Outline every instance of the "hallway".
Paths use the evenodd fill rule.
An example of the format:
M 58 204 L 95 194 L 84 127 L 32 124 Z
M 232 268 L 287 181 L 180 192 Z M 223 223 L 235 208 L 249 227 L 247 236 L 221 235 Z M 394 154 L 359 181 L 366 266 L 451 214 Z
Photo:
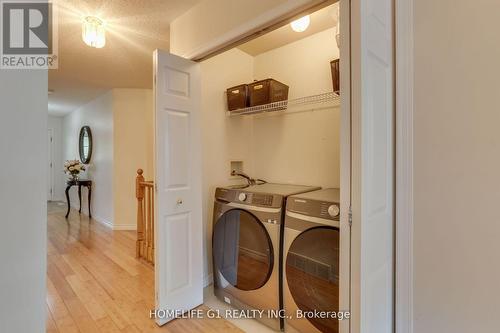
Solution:
M 150 310 L 154 308 L 154 271 L 152 267 L 135 259 L 135 231 L 113 231 L 83 215 L 79 216 L 77 211 L 72 210 L 68 221 L 64 218 L 65 206 L 51 201 L 48 205 L 48 217 L 47 299 L 47 332 L 196 332 L 243 332 L 224 319 L 178 319 L 160 328 L 149 317 Z M 206 306 L 200 306 L 204 310 L 208 310 Z

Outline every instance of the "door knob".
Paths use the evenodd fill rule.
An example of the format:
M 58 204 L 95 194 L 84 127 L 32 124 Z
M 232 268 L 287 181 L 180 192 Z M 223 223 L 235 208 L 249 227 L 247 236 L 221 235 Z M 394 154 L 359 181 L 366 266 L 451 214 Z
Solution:
M 177 199 L 177 204 L 180 205 L 183 203 L 183 200 L 180 198 Z

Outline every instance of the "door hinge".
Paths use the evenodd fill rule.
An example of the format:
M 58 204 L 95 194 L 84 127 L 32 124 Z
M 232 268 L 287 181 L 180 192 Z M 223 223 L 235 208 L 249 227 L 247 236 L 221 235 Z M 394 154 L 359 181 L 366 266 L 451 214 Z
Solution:
M 352 224 L 352 208 L 353 207 L 349 206 L 348 219 L 349 225 L 351 228 Z
M 53 142 L 53 137 L 51 137 L 50 140 L 50 142 Z
M 53 166 L 52 162 L 51 164 L 50 162 L 50 168 L 54 167 Z

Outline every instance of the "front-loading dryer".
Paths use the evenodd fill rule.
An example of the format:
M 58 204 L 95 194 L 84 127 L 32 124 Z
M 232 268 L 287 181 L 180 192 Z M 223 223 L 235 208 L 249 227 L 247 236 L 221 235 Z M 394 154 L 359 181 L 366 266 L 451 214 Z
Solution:
M 282 303 L 281 295 L 282 287 L 280 276 L 282 276 L 281 257 L 282 227 L 286 198 L 291 195 L 315 190 L 319 187 L 273 184 L 267 183 L 243 187 L 225 187 L 217 188 L 215 195 L 213 235 L 212 242 L 213 257 L 214 289 L 215 295 L 221 300 L 241 310 L 248 310 L 257 315 L 255 319 L 276 330 L 281 330 L 283 326 L 283 321 L 281 317 Z M 261 317 L 259 312 L 253 310 L 263 311 Z
M 284 225 L 283 262 L 283 289 L 285 316 L 285 331 L 290 332 L 296 331 L 306 333 L 328 332 L 329 333 L 338 332 L 338 321 L 335 316 L 339 311 L 339 252 L 340 230 L 339 220 L 340 206 L 340 189 L 326 189 L 292 196 L 287 199 L 286 214 Z

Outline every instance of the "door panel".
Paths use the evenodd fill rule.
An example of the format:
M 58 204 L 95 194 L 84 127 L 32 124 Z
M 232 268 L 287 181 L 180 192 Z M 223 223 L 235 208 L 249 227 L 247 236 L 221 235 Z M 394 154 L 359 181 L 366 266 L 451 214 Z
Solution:
M 155 266 L 156 305 L 158 310 L 175 310 L 188 311 L 203 303 L 202 221 L 200 151 L 200 91 L 199 64 L 170 54 L 166 52 L 157 50 L 154 55 L 155 73 L 155 95 L 156 161 L 155 168 L 157 191 L 157 211 L 156 226 L 157 234 L 155 247 L 157 251 Z M 157 318 L 157 323 L 161 325 L 174 318 Z
M 393 213 L 394 207 L 394 84 L 393 55 L 393 12 L 394 2 L 390 0 L 360 0 L 358 8 L 352 11 L 357 19 L 354 25 L 359 28 L 359 35 L 353 36 L 353 51 L 359 56 L 352 68 L 356 68 L 357 73 L 356 80 L 353 84 L 359 97 L 356 101 L 353 137 L 353 163 L 355 167 L 353 181 L 354 196 L 353 205 L 353 236 L 357 239 L 352 250 L 357 252 L 353 259 L 353 266 L 356 271 L 353 281 L 357 283 L 353 296 L 357 304 L 352 315 L 360 318 L 351 329 L 355 332 L 392 332 L 394 311 L 393 241 L 394 229 Z
M 190 147 L 189 128 L 190 124 L 189 113 L 170 110 L 166 110 L 165 114 L 166 118 L 165 121 L 167 129 L 164 134 L 165 145 L 168 151 L 165 155 L 166 173 L 165 178 L 167 183 L 165 184 L 167 188 L 172 189 L 184 187 L 184 188 L 189 187 L 189 145 Z
M 167 249 L 168 253 L 178 253 L 167 262 L 167 280 L 168 286 L 167 291 L 167 295 L 182 292 L 183 288 L 190 286 L 190 278 L 191 272 L 190 265 L 184 264 L 189 262 L 191 255 L 190 251 L 192 244 L 191 245 L 190 228 L 191 220 L 189 214 L 181 214 L 167 217 L 166 222 L 167 227 L 165 229 L 167 233 L 166 239 L 170 240 L 167 245 Z M 177 248 L 184 248 L 187 250 L 182 252 L 177 252 Z
M 189 80 L 190 76 L 188 72 L 181 71 L 177 69 L 166 66 L 165 68 L 166 74 L 165 79 L 165 83 L 166 93 L 172 94 L 185 97 L 189 97 L 189 84 L 190 84 Z
M 372 328 L 374 332 L 392 332 L 393 300 L 392 282 L 393 278 L 392 249 L 393 209 L 392 191 L 393 187 L 393 152 L 392 129 L 393 125 L 392 84 L 392 34 L 390 14 L 391 8 L 391 1 L 367 1 L 370 9 L 366 18 L 369 26 L 366 47 L 365 61 L 367 65 L 364 79 L 366 90 L 362 93 L 366 101 L 363 106 L 365 123 L 363 149 L 364 162 L 362 177 L 365 190 L 362 196 L 364 224 L 362 233 L 371 237 L 364 237 L 364 259 L 362 268 L 366 283 L 361 292 L 365 300 L 365 310 L 361 330 Z

